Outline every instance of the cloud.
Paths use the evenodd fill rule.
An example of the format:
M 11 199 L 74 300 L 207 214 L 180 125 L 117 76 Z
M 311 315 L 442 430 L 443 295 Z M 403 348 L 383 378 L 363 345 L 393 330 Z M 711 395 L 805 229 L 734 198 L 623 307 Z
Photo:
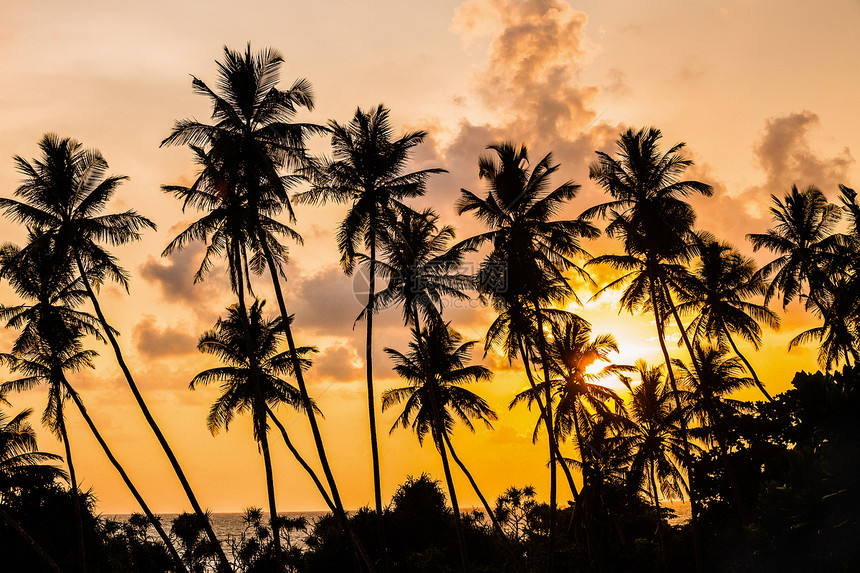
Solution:
M 813 151 L 808 140 L 811 129 L 819 127 L 820 121 L 818 115 L 810 111 L 803 111 L 768 119 L 763 134 L 754 148 L 755 161 L 765 174 L 766 179 L 764 183 L 749 190 L 763 200 L 769 193 L 780 197 L 790 190 L 793 183 L 802 188 L 811 185 L 815 185 L 827 193 L 835 189 L 839 183 L 844 183 L 847 179 L 848 170 L 854 161 L 848 148 L 844 148 L 839 154 L 832 157 L 822 157 Z
M 139 268 L 139 274 L 144 281 L 157 287 L 166 302 L 180 304 L 194 311 L 200 319 L 204 319 L 207 323 L 212 321 L 212 316 L 232 302 L 231 290 L 224 266 L 219 266 L 218 261 L 213 269 L 206 276 L 204 281 L 194 284 L 193 278 L 198 269 L 206 248 L 202 243 L 194 242 L 164 258 L 149 256 Z M 171 235 L 181 230 L 178 226 L 171 229 Z
M 346 345 L 338 344 L 325 349 L 314 359 L 313 374 L 315 379 L 332 378 L 336 381 L 352 381 L 362 378 L 364 372 L 363 367 L 363 357 L 358 354 L 354 348 Z
M 178 328 L 169 327 L 161 328 L 157 326 L 155 317 L 151 315 L 146 315 L 134 328 L 132 336 L 135 347 L 141 354 L 149 358 L 161 358 L 196 353 L 197 337 L 187 333 Z

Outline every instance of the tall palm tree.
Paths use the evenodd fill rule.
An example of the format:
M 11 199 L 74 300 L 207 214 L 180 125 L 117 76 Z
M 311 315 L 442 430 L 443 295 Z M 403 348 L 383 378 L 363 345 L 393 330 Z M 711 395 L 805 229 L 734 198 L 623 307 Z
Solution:
M 201 352 L 217 356 L 224 366 L 207 369 L 195 375 L 189 385 L 192 390 L 197 385 L 220 384 L 221 394 L 212 406 L 207 419 L 207 427 L 214 435 L 223 427 L 226 431 L 237 413 L 249 412 L 252 417 L 253 433 L 264 459 L 270 518 L 275 551 L 280 554 L 279 520 L 275 501 L 274 482 L 268 438 L 269 409 L 283 403 L 303 411 L 304 405 L 299 390 L 281 377 L 292 372 L 292 363 L 287 352 L 277 352 L 283 337 L 280 318 L 268 319 L 263 316 L 264 301 L 255 300 L 246 316 L 241 316 L 238 304 L 228 308 L 227 316 L 218 320 L 214 329 L 206 331 L 200 338 L 198 348 Z M 303 358 L 303 367 L 308 368 L 311 362 L 304 356 L 317 350 L 311 346 L 298 349 Z M 252 343 L 250 347 L 246 344 L 246 330 L 250 331 Z
M 412 428 L 421 444 L 429 432 L 442 460 L 458 534 L 463 568 L 467 569 L 468 558 L 460 527 L 459 507 L 448 461 L 447 448 L 454 425 L 458 419 L 474 432 L 473 421 L 482 421 L 489 429 L 496 416 L 485 400 L 463 387 L 464 384 L 490 380 L 493 374 L 483 366 L 466 364 L 475 341 L 461 343 L 461 337 L 442 321 L 432 323 L 409 343 L 410 350 L 405 354 L 390 348 L 384 348 L 395 364 L 394 369 L 410 385 L 385 391 L 382 400 L 382 411 L 401 404 L 405 406 L 389 432 L 392 432 L 399 426 Z
M 767 400 L 772 401 L 752 366 L 736 345 L 732 336 L 733 332 L 751 344 L 757 351 L 760 346 L 762 332 L 759 321 L 775 329 L 779 327 L 779 317 L 765 306 L 749 302 L 745 300 L 752 296 L 765 294 L 767 287 L 758 274 L 752 260 L 743 256 L 728 244 L 719 242 L 707 233 L 698 233 L 695 238 L 698 260 L 680 292 L 681 300 L 677 307 L 679 314 L 698 312 L 687 328 L 687 332 L 695 340 L 714 340 L 721 345 L 727 342 L 735 353 L 743 362 L 757 386 Z
M 643 306 L 654 314 L 657 333 L 677 407 L 681 408 L 677 385 L 665 341 L 664 324 L 670 313 L 678 317 L 670 295 L 670 285 L 677 284 L 671 275 L 683 274 L 683 265 L 689 261 L 692 254 L 689 242 L 696 213 L 684 199 L 693 194 L 712 195 L 712 186 L 698 181 L 682 179 L 684 172 L 694 162 L 680 155 L 685 143 L 676 144 L 663 154 L 658 147 L 663 134 L 657 128 L 643 128 L 637 131 L 629 129 L 621 135 L 617 143 L 617 157 L 597 151 L 598 160 L 590 166 L 590 176 L 610 195 L 611 200 L 588 209 L 582 216 L 588 218 L 598 216 L 611 219 L 605 233 L 621 240 L 626 255 L 598 257 L 595 262 L 607 262 L 630 272 L 631 281 L 625 293 L 623 302 L 630 311 Z M 698 517 L 699 508 L 691 473 L 691 498 L 696 564 L 698 572 L 703 568 Z M 684 464 L 688 468 L 692 467 L 689 444 L 685 448 Z M 682 434 L 687 435 L 686 420 L 682 419 Z M 681 325 L 682 336 L 687 337 Z
M 25 178 L 15 192 L 23 201 L 0 197 L 0 206 L 9 218 L 43 232 L 44 240 L 51 240 L 67 250 L 68 258 L 72 260 L 106 338 L 111 346 L 124 377 L 140 409 L 166 455 L 194 511 L 205 524 L 207 535 L 216 548 L 221 568 L 227 572 L 231 567 L 176 457 L 149 409 L 124 359 L 113 328 L 109 324 L 95 292 L 101 282 L 91 282 L 87 269 L 100 268 L 100 277 L 112 279 L 128 290 L 128 276 L 115 259 L 100 243 L 122 245 L 139 239 L 143 230 L 156 227 L 154 223 L 133 210 L 109 214 L 101 214 L 126 176 L 105 176 L 108 164 L 97 150 L 84 149 L 79 142 L 69 138 L 61 139 L 53 134 L 46 134 L 39 143 L 43 156 L 30 162 L 18 156 L 14 157 L 18 170 Z M 31 243 L 25 250 L 36 246 Z
M 421 343 L 421 323 L 436 325 L 443 323 L 442 313 L 446 305 L 452 302 L 468 300 L 468 295 L 464 291 L 472 287 L 474 278 L 460 272 L 463 261 L 464 251 L 462 243 L 448 249 L 448 242 L 455 237 L 454 229 L 448 225 L 437 228 L 438 216 L 431 208 L 418 213 L 411 210 L 404 210 L 398 214 L 392 228 L 386 229 L 380 250 L 383 259 L 379 261 L 380 275 L 388 279 L 386 288 L 375 294 L 372 310 L 377 311 L 395 304 L 401 305 L 405 325 L 411 325 L 413 337 Z M 452 458 L 467 478 L 484 506 L 494 528 L 508 549 L 513 563 L 518 570 L 521 566 L 496 516 L 471 473 L 456 453 L 447 436 L 443 436 Z
M 282 56 L 269 48 L 253 54 L 249 44 L 243 53 L 224 48 L 224 61 L 218 63 L 219 85 L 215 91 L 198 78 L 193 79 L 194 90 L 212 101 L 214 125 L 191 120 L 178 121 L 162 145 L 190 145 L 204 167 L 197 182 L 190 188 L 169 186 L 164 189 L 184 199 L 191 191 L 205 191 L 198 204 L 196 198 L 186 202 L 214 212 L 217 207 L 237 211 L 238 218 L 229 218 L 229 225 L 209 227 L 207 221 L 194 231 L 191 227 L 172 244 L 176 249 L 189 240 L 208 240 L 211 227 L 219 229 L 223 237 L 214 234 L 207 254 L 226 254 L 234 287 L 240 297 L 240 307 L 244 304 L 242 284 L 249 282 L 246 264 L 254 271 L 269 270 L 284 327 L 297 384 L 305 404 L 311 403 L 305 382 L 280 281 L 287 250 L 277 239 L 278 234 L 300 239 L 290 228 L 277 222 L 273 217 L 285 211 L 293 222 L 294 214 L 289 199 L 289 189 L 298 181 L 295 173 L 282 174 L 284 170 L 302 170 L 312 163 L 306 152 L 305 140 L 308 135 L 327 131 L 317 124 L 292 122 L 299 108 L 313 109 L 313 96 L 310 83 L 303 79 L 297 80 L 287 91 L 277 88 Z M 314 409 L 306 407 L 305 411 L 338 520 L 342 528 L 349 533 L 357 556 L 369 571 L 373 568 L 357 537 L 351 531 L 327 456 Z
M 63 459 L 59 456 L 39 451 L 37 447 L 35 431 L 26 419 L 32 414 L 32 409 L 26 409 L 11 417 L 4 411 L 0 410 L 0 518 L 8 524 L 39 556 L 45 564 L 56 573 L 61 573 L 59 566 L 37 541 L 33 538 L 3 506 L 3 494 L 22 485 L 37 482 L 51 482 L 55 480 L 68 478 L 64 471 L 50 463 Z M 9 406 L 4 395 L 0 393 L 0 404 Z
M 423 195 L 428 177 L 432 174 L 446 171 L 437 168 L 405 172 L 412 150 L 426 138 L 426 131 L 407 132 L 395 140 L 389 117 L 389 110 L 381 105 L 369 111 L 357 109 L 352 120 L 345 125 L 332 120 L 329 124 L 334 158 L 323 164 L 311 189 L 295 198 L 302 202 L 321 204 L 332 202 L 349 204 L 349 210 L 337 229 L 337 242 L 341 257 L 340 262 L 347 276 L 354 272 L 362 246 L 368 250 L 367 262 L 369 285 L 367 302 L 361 316 L 366 320 L 366 336 L 365 353 L 367 392 L 374 486 L 375 505 L 378 516 L 382 514 L 382 502 L 372 369 L 373 306 L 376 289 L 377 263 L 377 250 L 387 229 L 394 225 L 397 213 L 410 210 L 403 202 L 404 199 Z
M 7 327 L 19 328 L 21 332 L 14 343 L 11 354 L 0 355 L 0 361 L 6 361 L 11 367 L 29 373 L 24 379 L 6 383 L 1 387 L 24 390 L 44 382 L 50 385 L 49 398 L 66 396 L 72 400 L 94 436 L 155 529 L 181 571 L 185 569 L 170 539 L 112 452 L 89 415 L 80 396 L 73 388 L 66 377 L 65 371 L 92 365 L 90 358 L 96 355 L 94 351 L 83 351 L 81 340 L 86 333 L 104 341 L 94 317 L 70 306 L 84 301 L 86 293 L 72 266 L 56 262 L 57 258 L 66 255 L 50 240 L 42 240 L 38 232 L 30 232 L 30 241 L 33 246 L 23 254 L 15 245 L 7 244 L 0 248 L 0 278 L 6 279 L 19 297 L 33 304 L 24 303 L 12 306 L 0 305 L 0 319 L 7 320 Z M 101 269 L 89 269 L 90 276 L 98 279 Z
M 496 155 L 479 158 L 479 177 L 487 182 L 489 193 L 483 198 L 463 188 L 457 206 L 459 215 L 471 211 L 489 230 L 464 241 L 464 248 L 476 249 L 489 242 L 493 247 L 479 267 L 476 279 L 480 294 L 489 298 L 499 318 L 487 334 L 487 345 L 506 339 L 505 350 L 509 360 L 521 355 L 530 383 L 536 388 L 530 366 L 533 356 L 528 350 L 536 348 L 545 381 L 550 379 L 550 364 L 543 331 L 549 307 L 576 297 L 564 273 L 572 272 L 588 280 L 587 274 L 575 261 L 586 254 L 579 244 L 580 237 L 592 238 L 598 236 L 598 230 L 584 219 L 558 220 L 554 217 L 577 193 L 579 186 L 569 181 L 551 190 L 549 181 L 559 168 L 549 153 L 530 169 L 527 149 L 507 142 L 488 146 Z M 562 461 L 555 438 L 548 386 L 546 396 L 536 399 L 547 430 L 550 453 L 550 483 L 551 539 L 554 528 L 556 501 L 556 463 Z M 572 494 L 576 496 L 576 488 L 568 468 L 562 463 Z

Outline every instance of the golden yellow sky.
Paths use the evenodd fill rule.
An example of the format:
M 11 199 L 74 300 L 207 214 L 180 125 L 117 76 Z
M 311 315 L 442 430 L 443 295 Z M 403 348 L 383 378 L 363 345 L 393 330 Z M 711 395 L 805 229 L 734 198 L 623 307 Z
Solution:
M 159 224 L 141 243 L 115 250 L 133 277 L 130 296 L 111 286 L 101 292 L 110 320 L 122 333 L 121 344 L 146 398 L 177 453 L 202 503 L 217 512 L 265 505 L 263 468 L 246 419 L 238 418 L 227 433 L 211 436 L 203 423 L 216 389 L 186 390 L 189 379 L 212 362 L 195 351 L 197 338 L 232 301 L 222 266 L 201 285 L 190 285 L 201 252 L 198 246 L 164 260 L 158 253 L 193 214 L 183 215 L 176 201 L 160 192 L 161 184 L 189 181 L 195 172 L 187 149 L 157 147 L 177 118 L 209 118 L 208 102 L 192 93 L 190 73 L 212 83 L 223 47 L 270 46 L 284 53 L 283 82 L 306 76 L 315 87 L 317 108 L 303 119 L 348 121 L 356 106 L 388 105 L 397 129 L 428 129 L 430 136 L 417 153 L 414 168 L 442 166 L 451 172 L 434 178 L 422 205 L 431 205 L 464 237 L 479 229 L 472 220 L 455 216 L 452 204 L 461 186 L 478 192 L 477 158 L 487 144 L 504 139 L 527 143 L 534 160 L 553 150 L 562 167 L 557 183 L 571 178 L 584 186 L 569 210 L 572 216 L 601 199 L 586 177 L 595 149 L 609 149 L 622 127 L 653 125 L 663 130 L 666 146 L 682 140 L 697 164 L 690 174 L 715 186 L 715 198 L 696 201 L 700 226 L 752 253 L 743 235 L 765 230 L 769 194 L 815 183 L 833 199 L 838 183 L 860 185 L 854 154 L 860 146 L 860 51 L 857 38 L 860 6 L 855 0 L 834 1 L 820 9 L 807 2 L 564 2 L 560 0 L 376 1 L 354 2 L 212 2 L 65 3 L 10 1 L 0 2 L 0 194 L 10 197 L 18 183 L 11 156 L 34 157 L 40 135 L 51 130 L 102 150 L 113 172 L 130 176 L 113 209 L 136 208 Z M 326 416 L 322 427 L 346 505 L 354 508 L 373 502 L 364 403 L 362 325 L 351 327 L 361 306 L 353 295 L 353 280 L 341 274 L 331 232 L 345 209 L 300 206 L 296 209 L 305 246 L 292 249 L 288 289 L 300 344 L 317 344 L 322 351 L 308 380 Z M 96 370 L 73 378 L 92 415 L 154 510 L 166 512 L 188 509 L 183 495 L 104 345 Z M 487 361 L 500 368 L 494 382 L 473 389 L 490 400 L 500 416 L 495 431 L 456 431 L 453 443 L 491 499 L 509 485 L 534 484 L 542 496 L 547 490 L 545 440 L 531 446 L 532 414 L 506 410 L 512 394 L 526 384 L 521 374 L 491 355 Z M 104 513 L 134 511 L 136 506 L 74 411 L 69 411 L 70 438 L 84 488 L 93 487 Z M 809 323 L 809 317 L 794 307 L 778 333 L 766 332 L 763 351 L 749 355 L 774 393 L 785 389 L 794 371 L 815 368 L 814 348 L 785 353 L 786 342 Z M 580 310 L 597 332 L 613 332 L 621 342 L 620 362 L 660 359 L 649 317 L 620 315 L 611 295 Z M 395 412 L 380 415 L 384 498 L 408 475 L 428 471 L 441 478 L 436 452 L 402 429 L 387 437 Z M 283 510 L 320 509 L 323 505 L 309 480 L 273 435 L 278 503 Z M 376 322 L 376 388 L 396 386 L 382 347 L 403 347 L 406 336 L 397 310 L 384 312 Z M 478 307 L 453 310 L 447 315 L 466 338 L 481 339 L 492 316 Z M 282 416 L 309 459 L 313 453 L 305 420 L 286 410 Z M 42 392 L 11 397 L 15 408 L 45 406 Z M 24 232 L 2 221 L 0 240 L 22 241 Z M 477 502 L 464 479 L 456 479 L 464 507 Z M 40 429 L 40 447 L 59 453 L 62 446 Z M 7 349 L 15 333 L 0 331 L 0 344 Z M 0 301 L 13 302 L 8 286 L 1 285 Z M 324 153 L 328 143 L 317 140 L 314 148 Z M 597 253 L 607 244 L 589 245 Z

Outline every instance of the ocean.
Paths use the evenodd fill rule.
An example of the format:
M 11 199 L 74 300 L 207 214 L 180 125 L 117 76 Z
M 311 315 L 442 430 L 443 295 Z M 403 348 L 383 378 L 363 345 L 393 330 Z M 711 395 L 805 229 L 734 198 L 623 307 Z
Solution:
M 238 539 L 246 528 L 242 520 L 244 513 L 212 513 L 211 518 L 212 526 L 217 538 L 229 548 L 229 538 Z M 669 520 L 670 525 L 680 525 L 689 521 L 691 511 L 689 501 L 672 501 L 662 503 L 663 507 L 669 508 L 675 511 L 675 517 Z M 328 513 L 323 511 L 313 511 L 311 512 L 278 512 L 285 517 L 292 518 L 305 516 L 312 527 L 314 521 Z M 160 514 L 163 523 L 168 531 L 173 519 L 179 515 L 175 513 Z M 123 522 L 129 518 L 130 514 L 102 514 L 106 518 Z M 298 533 L 296 539 L 300 544 L 305 535 Z M 263 512 L 264 523 L 268 523 L 268 512 Z M 155 536 L 155 530 L 150 530 L 151 535 Z M 464 507 L 463 511 L 471 511 Z
M 230 540 L 239 539 L 245 530 L 245 525 L 242 519 L 245 513 L 211 513 L 210 518 L 215 535 L 229 553 L 231 547 Z M 305 517 L 309 520 L 308 534 L 315 520 L 327 514 L 325 511 L 312 511 L 310 512 L 278 512 L 281 516 L 289 518 Z M 175 513 L 158 514 L 165 529 L 169 533 L 172 522 L 179 514 Z M 129 519 L 130 514 L 102 514 L 102 517 L 115 521 L 124 522 Z M 301 545 L 307 533 L 297 532 L 293 539 L 297 545 Z M 149 534 L 151 538 L 157 538 L 157 534 L 154 528 L 150 527 Z M 263 522 L 268 525 L 268 513 L 263 511 Z

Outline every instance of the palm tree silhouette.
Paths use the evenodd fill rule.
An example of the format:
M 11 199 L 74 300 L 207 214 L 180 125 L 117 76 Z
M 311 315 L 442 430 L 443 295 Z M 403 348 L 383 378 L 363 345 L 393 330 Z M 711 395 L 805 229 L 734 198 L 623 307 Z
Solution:
M 691 398 L 688 408 L 689 415 L 700 423 L 700 427 L 694 430 L 695 434 L 709 446 L 716 445 L 719 457 L 726 471 L 727 476 L 742 523 L 747 523 L 746 504 L 740 489 L 740 484 L 729 456 L 726 429 L 726 419 L 740 412 L 748 412 L 753 409 L 748 403 L 727 398 L 729 394 L 754 385 L 753 379 L 743 376 L 744 370 L 741 359 L 735 358 L 727 358 L 725 350 L 696 343 L 691 361 L 696 367 L 691 369 L 677 358 L 674 362 L 681 375 L 681 383 L 689 389 Z
M 275 551 L 280 554 L 279 520 L 275 500 L 273 473 L 268 438 L 268 421 L 270 408 L 285 403 L 299 410 L 305 409 L 300 391 L 280 376 L 292 373 L 292 362 L 287 352 L 277 352 L 282 337 L 281 319 L 267 319 L 263 317 L 264 301 L 255 300 L 246 316 L 241 316 L 238 305 L 228 307 L 226 318 L 219 319 L 213 329 L 205 332 L 199 339 L 198 348 L 202 353 L 215 355 L 225 365 L 201 371 L 193 378 L 189 385 L 192 390 L 196 385 L 219 384 L 221 393 L 211 408 L 207 420 L 207 427 L 214 435 L 223 427 L 225 431 L 237 413 L 249 412 L 252 417 L 253 433 L 264 459 L 271 526 Z M 310 360 L 305 356 L 317 350 L 311 346 L 297 349 L 302 357 L 302 367 L 310 368 Z M 250 333 L 252 345 L 246 345 L 246 330 Z
M 681 469 L 685 453 L 685 445 L 680 421 L 685 412 L 676 407 L 673 393 L 659 367 L 652 367 L 643 361 L 638 361 L 636 367 L 640 383 L 634 386 L 632 380 L 626 376 L 620 377 L 630 393 L 630 402 L 627 410 L 630 423 L 624 430 L 620 437 L 629 456 L 629 470 L 626 475 L 628 484 L 635 491 L 645 490 L 654 505 L 659 520 L 661 547 L 666 551 L 659 498 L 661 492 L 666 497 L 674 498 L 683 497 L 685 488 L 689 494 Z
M 771 211 L 773 226 L 764 233 L 747 235 L 755 251 L 765 247 L 778 257 L 758 270 L 763 280 L 771 279 L 765 297 L 765 305 L 772 297 L 782 294 L 783 309 L 796 298 L 805 300 L 805 307 L 824 319 L 822 326 L 804 331 L 789 342 L 789 349 L 813 339 L 822 339 L 818 359 L 824 368 L 831 368 L 843 355 L 847 361 L 849 354 L 856 363 L 860 358 L 855 342 L 856 337 L 851 330 L 850 309 L 853 305 L 849 298 L 836 297 L 838 286 L 845 275 L 846 260 L 838 255 L 850 241 L 843 235 L 833 232 L 841 217 L 840 206 L 828 202 L 823 193 L 816 186 L 810 186 L 801 192 L 795 184 L 782 200 L 773 195 Z M 851 205 L 855 199 L 843 190 L 843 204 L 852 216 Z
M 7 326 L 21 329 L 10 354 L 0 354 L 0 361 L 9 364 L 13 372 L 19 370 L 27 374 L 24 378 L 4 383 L 0 389 L 27 390 L 41 383 L 49 384 L 49 403 L 45 419 L 49 426 L 57 425 L 61 436 L 65 435 L 64 415 L 62 411 L 64 399 L 71 399 L 110 461 L 162 540 L 181 571 L 185 569 L 170 539 L 165 532 L 158 518 L 153 514 L 121 465 L 117 460 L 86 410 L 81 398 L 68 381 L 65 372 L 93 366 L 91 360 L 96 352 L 83 350 L 81 339 L 86 333 L 104 341 L 95 318 L 85 312 L 74 310 L 71 305 L 83 302 L 86 292 L 68 259 L 65 264 L 56 260 L 68 254 L 56 248 L 55 241 L 47 239 L 37 232 L 31 231 L 30 238 L 31 247 L 23 254 L 15 245 L 7 244 L 0 248 L 0 277 L 7 280 L 18 296 L 33 303 L 10 306 L 0 305 L 0 319 L 7 320 Z M 89 269 L 89 276 L 99 281 L 101 269 Z M 67 459 L 72 460 L 67 444 Z
M 752 296 L 765 294 L 767 286 L 756 272 L 753 260 L 743 256 L 730 245 L 719 242 L 707 233 L 698 233 L 695 238 L 698 261 L 680 292 L 681 300 L 677 307 L 679 314 L 698 312 L 687 328 L 687 333 L 695 340 L 714 340 L 721 345 L 728 343 L 734 352 L 743 362 L 757 386 L 767 400 L 772 401 L 752 366 L 736 345 L 731 334 L 735 333 L 758 349 L 761 343 L 762 332 L 759 321 L 775 329 L 779 327 L 779 318 L 765 306 L 745 301 Z
M 551 338 L 546 348 L 550 360 L 551 376 L 548 382 L 543 382 L 516 395 L 509 408 L 525 401 L 529 406 L 541 395 L 551 394 L 547 404 L 555 403 L 555 438 L 560 445 L 567 438 L 573 436 L 580 454 L 583 483 L 583 490 L 609 476 L 597 476 L 601 469 L 597 464 L 589 463 L 594 460 L 588 437 L 596 435 L 595 427 L 601 423 L 616 429 L 624 426 L 625 414 L 623 401 L 617 393 L 599 382 L 630 370 L 629 366 L 608 364 L 594 374 L 587 369 L 597 361 L 610 363 L 609 353 L 618 351 L 617 343 L 612 335 L 598 335 L 592 339 L 590 324 L 575 315 L 551 322 Z M 590 530 L 591 510 L 586 498 L 580 497 L 584 513 L 586 538 L 590 557 L 597 558 Z M 536 439 L 540 424 L 539 420 L 532 435 Z
M 683 264 L 689 261 L 692 252 L 688 244 L 696 214 L 684 198 L 692 194 L 712 195 L 712 187 L 702 182 L 682 179 L 683 173 L 694 162 L 679 155 L 685 143 L 677 143 L 664 153 L 659 150 L 660 130 L 653 128 L 643 128 L 638 131 L 628 130 L 617 140 L 618 158 L 597 151 L 598 160 L 590 166 L 590 175 L 613 199 L 588 209 L 581 217 L 588 218 L 598 216 L 611 219 L 605 231 L 609 237 L 619 237 L 626 255 L 606 255 L 593 259 L 594 263 L 608 263 L 629 273 L 614 283 L 615 287 L 626 281 L 630 282 L 622 298 L 622 306 L 631 311 L 642 306 L 653 311 L 658 336 L 671 388 L 675 394 L 677 409 L 681 406 L 671 360 L 665 342 L 664 324 L 670 314 L 674 315 L 686 343 L 686 334 L 671 299 L 670 287 L 678 284 L 676 277 L 684 273 Z M 691 495 L 696 565 L 698 572 L 703 569 L 698 519 L 699 505 L 695 495 Z M 684 465 L 691 468 L 691 457 L 688 444 L 685 448 Z M 687 436 L 686 420 L 681 419 L 682 433 Z M 691 492 L 695 494 L 694 479 L 690 474 Z M 688 343 L 687 349 L 694 354 Z
M 806 298 L 807 308 L 824 308 L 827 282 L 825 269 L 832 258 L 836 241 L 833 230 L 840 217 L 839 207 L 828 202 L 823 193 L 815 185 L 801 191 L 794 185 L 784 199 L 771 195 L 773 205 L 770 209 L 774 225 L 763 234 L 747 234 L 755 252 L 764 247 L 778 256 L 759 270 L 762 279 L 770 281 L 765 297 L 766 305 L 776 294 L 782 294 L 783 308 L 796 298 Z
M 201 219 L 199 227 L 190 227 L 167 248 L 177 248 L 190 240 L 211 240 L 206 255 L 226 254 L 234 287 L 239 296 L 240 309 L 244 306 L 244 284 L 249 282 L 247 269 L 261 273 L 267 268 L 271 277 L 298 386 L 305 404 L 311 403 L 293 337 L 280 280 L 287 249 L 278 242 L 276 235 L 285 235 L 300 242 L 300 236 L 274 219 L 276 215 L 286 211 L 291 221 L 295 220 L 288 191 L 299 179 L 295 173 L 282 175 L 283 170 L 307 170 L 313 167 L 305 148 L 305 138 L 312 133 L 325 133 L 325 127 L 292 121 L 299 107 L 313 110 L 313 98 L 310 83 L 299 79 L 286 91 L 277 88 L 282 55 L 269 49 L 253 54 L 249 44 L 243 53 L 224 48 L 224 63 L 219 62 L 219 91 L 213 90 L 195 76 L 193 83 L 195 91 L 211 100 L 215 123 L 211 125 L 192 120 L 178 121 L 162 145 L 190 145 L 203 167 L 193 187 L 168 186 L 164 188 L 195 206 L 212 212 L 213 217 L 225 219 L 224 225 Z M 335 515 L 343 530 L 349 533 L 357 556 L 369 571 L 375 570 L 361 544 L 350 528 L 329 462 L 313 408 L 305 408 L 318 455 L 331 495 Z M 200 271 L 209 270 L 205 259 Z M 219 207 L 227 212 L 214 214 Z
M 50 569 L 56 573 L 61 573 L 59 566 L 37 541 L 33 538 L 3 506 L 3 494 L 26 484 L 52 482 L 57 479 L 68 479 L 68 475 L 61 469 L 49 463 L 60 460 L 60 456 L 37 450 L 35 431 L 26 419 L 32 414 L 32 409 L 26 409 L 11 417 L 4 411 L 0 410 L 0 518 L 8 524 L 39 556 Z M 10 406 L 4 394 L 0 393 L 0 405 Z
M 431 208 L 418 213 L 406 209 L 397 215 L 393 227 L 386 229 L 380 250 L 383 259 L 378 262 L 380 275 L 388 279 L 387 287 L 375 294 L 372 310 L 377 311 L 395 304 L 401 305 L 405 325 L 412 325 L 413 338 L 420 341 L 421 324 L 422 316 L 425 324 L 439 324 L 443 322 L 442 313 L 447 300 L 465 301 L 469 298 L 464 291 L 474 286 L 473 277 L 460 272 L 465 252 L 462 243 L 449 248 L 447 243 L 455 237 L 454 229 L 448 225 L 437 228 L 438 216 Z M 521 566 L 496 516 L 471 473 L 456 453 L 447 436 L 443 436 L 453 459 L 467 478 L 484 506 L 494 528 L 509 551 L 514 566 L 519 570 Z
M 337 245 L 341 256 L 340 263 L 348 276 L 354 272 L 362 246 L 368 250 L 367 258 L 369 287 L 367 302 L 361 316 L 366 320 L 366 341 L 365 354 L 368 408 L 374 485 L 375 507 L 378 515 L 382 516 L 382 503 L 378 447 L 376 431 L 372 365 L 373 306 L 376 288 L 377 264 L 377 249 L 386 230 L 395 224 L 396 213 L 410 210 L 402 201 L 407 198 L 419 196 L 425 192 L 427 178 L 432 174 L 446 171 L 442 169 L 427 169 L 411 172 L 404 172 L 412 151 L 427 136 L 425 131 L 413 131 L 394 139 L 389 117 L 389 110 L 380 105 L 369 111 L 357 109 L 352 120 L 345 125 L 329 121 L 334 159 L 324 162 L 311 189 L 296 196 L 298 201 L 316 204 L 331 202 L 350 204 L 349 210 L 337 230 Z
M 487 182 L 489 189 L 484 199 L 463 188 L 457 204 L 458 213 L 472 212 L 489 230 L 464 241 L 461 248 L 476 249 L 488 241 L 493 249 L 481 263 L 476 278 L 479 294 L 489 298 L 499 317 L 487 334 L 487 348 L 505 339 L 505 353 L 511 361 L 519 354 L 522 358 L 532 388 L 536 387 L 531 371 L 532 350 L 536 348 L 543 368 L 543 380 L 550 380 L 550 367 L 544 335 L 544 319 L 553 312 L 547 308 L 576 296 L 563 273 L 571 271 L 588 280 L 587 274 L 574 260 L 586 254 L 579 244 L 579 237 L 593 238 L 598 235 L 597 229 L 583 219 L 557 220 L 552 219 L 576 193 L 580 187 L 570 181 L 550 190 L 550 178 L 559 168 L 549 153 L 530 170 L 526 146 L 518 148 L 507 142 L 488 146 L 497 156 L 484 156 L 479 159 L 479 177 Z M 550 389 L 544 398 L 536 397 L 547 431 L 550 451 L 550 539 L 554 530 L 556 499 L 556 463 L 562 461 L 554 434 Z M 572 493 L 576 497 L 576 488 L 568 468 L 561 462 Z
M 108 164 L 98 151 L 83 148 L 79 142 L 69 138 L 61 139 L 53 134 L 46 134 L 39 143 L 43 156 L 30 162 L 18 156 L 14 157 L 18 170 L 25 178 L 15 193 L 24 201 L 0 197 L 0 206 L 9 218 L 41 231 L 44 240 L 52 239 L 59 248 L 66 249 L 68 258 L 73 261 L 87 296 L 92 304 L 104 335 L 112 348 L 119 366 L 140 409 L 171 464 L 195 513 L 204 521 L 205 516 L 176 457 L 150 411 L 124 359 L 113 328 L 109 324 L 94 291 L 105 277 L 114 280 L 128 290 L 128 276 L 113 256 L 99 244 L 105 242 L 116 246 L 139 240 L 142 230 L 156 227 L 153 222 L 132 210 L 110 214 L 100 214 L 126 177 L 122 176 L 105 176 Z M 207 519 L 206 530 L 211 542 L 216 545 L 222 570 L 229 570 L 227 559 Z M 87 269 L 99 269 L 99 282 L 91 282 Z M 34 243 L 23 249 L 37 248 Z
M 382 410 L 402 404 L 403 410 L 390 430 L 391 433 L 399 426 L 412 428 L 422 445 L 425 436 L 430 433 L 441 457 L 457 530 L 463 568 L 468 571 L 468 559 L 460 524 L 459 507 L 448 461 L 447 450 L 450 445 L 450 434 L 457 419 L 474 432 L 473 420 L 481 420 L 489 429 L 496 415 L 484 399 L 464 388 L 464 384 L 489 380 L 493 377 L 489 369 L 478 365 L 466 365 L 475 341 L 460 343 L 461 337 L 445 323 L 440 321 L 431 323 L 409 342 L 409 352 L 405 354 L 390 348 L 385 348 L 395 365 L 393 370 L 410 385 L 388 390 L 382 396 Z

